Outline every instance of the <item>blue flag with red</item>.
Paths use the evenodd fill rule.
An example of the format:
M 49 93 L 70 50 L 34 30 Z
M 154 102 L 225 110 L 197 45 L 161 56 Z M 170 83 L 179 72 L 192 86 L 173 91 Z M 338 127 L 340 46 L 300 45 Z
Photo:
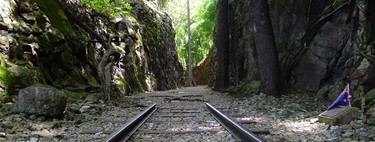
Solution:
M 327 110 L 329 110 L 338 106 L 350 106 L 351 96 L 349 90 L 349 84 L 347 84 L 345 88 L 342 92 L 337 98 L 329 107 Z

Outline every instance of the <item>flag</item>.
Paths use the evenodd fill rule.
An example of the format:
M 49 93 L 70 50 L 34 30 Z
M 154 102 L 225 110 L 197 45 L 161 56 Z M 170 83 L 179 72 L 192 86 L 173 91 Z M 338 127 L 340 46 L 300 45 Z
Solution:
M 345 88 L 342 92 L 337 98 L 329 107 L 327 110 L 329 110 L 338 106 L 351 106 L 350 101 L 351 101 L 351 97 L 349 89 L 349 84 L 347 84 Z

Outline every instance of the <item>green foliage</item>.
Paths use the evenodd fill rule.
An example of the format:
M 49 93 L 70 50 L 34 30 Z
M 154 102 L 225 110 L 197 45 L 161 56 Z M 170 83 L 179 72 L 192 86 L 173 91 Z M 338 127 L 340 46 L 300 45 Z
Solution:
M 106 15 L 112 18 L 117 16 L 120 15 L 125 16 L 129 14 L 129 12 L 132 8 L 130 4 L 121 0 L 85 0 L 81 0 L 81 3 L 92 8 L 94 10 L 98 12 L 101 12 Z
M 194 66 L 206 57 L 213 43 L 213 35 L 215 23 L 215 17 L 217 0 L 190 0 L 191 24 L 191 38 L 192 66 Z M 182 2 L 178 0 L 172 0 L 167 4 L 169 5 L 167 11 L 172 17 L 176 32 L 176 42 L 178 50 L 178 54 L 181 64 L 185 67 L 188 60 L 187 55 L 188 57 L 188 37 L 187 14 L 187 10 L 186 1 Z

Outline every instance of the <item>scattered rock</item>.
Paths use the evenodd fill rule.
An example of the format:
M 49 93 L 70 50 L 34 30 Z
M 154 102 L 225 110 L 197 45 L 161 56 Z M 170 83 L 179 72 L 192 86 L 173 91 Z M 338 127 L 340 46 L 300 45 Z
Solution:
M 333 137 L 333 139 L 338 138 L 340 136 L 341 132 L 341 130 L 339 126 L 332 126 L 330 129 L 331 133 Z
M 91 108 L 90 106 L 83 106 L 78 110 L 82 113 L 83 113 L 87 111 L 87 110 Z
M 256 129 L 266 129 L 271 131 L 271 135 L 260 135 L 268 141 L 370 141 L 374 136 L 375 129 L 366 125 L 363 120 L 353 120 L 350 124 L 346 125 L 331 126 L 321 123 L 317 123 L 316 116 L 328 106 L 328 102 L 314 103 L 305 103 L 304 100 L 312 100 L 317 95 L 299 94 L 295 94 L 282 97 L 278 99 L 264 95 L 257 95 L 239 98 L 233 98 L 232 96 L 215 93 L 211 93 L 211 91 L 202 92 L 201 90 L 193 91 L 187 89 L 179 92 L 189 93 L 200 92 L 207 101 L 213 104 L 217 107 L 233 109 L 237 109 L 239 113 L 246 115 L 246 119 L 258 122 L 254 125 L 248 125 Z M 128 120 L 133 116 L 142 111 L 145 108 L 137 106 L 138 103 L 147 105 L 153 103 L 158 103 L 160 106 L 164 99 L 160 97 L 149 97 L 152 93 L 126 97 L 128 99 L 118 99 L 116 103 L 109 103 L 105 105 L 98 103 L 89 103 L 85 100 L 75 100 L 68 104 L 66 111 L 73 118 L 56 119 L 52 120 L 44 118 L 44 121 L 40 121 L 40 115 L 37 119 L 32 121 L 25 119 L 19 114 L 13 114 L 9 117 L 1 118 L 0 124 L 12 125 L 9 127 L 5 126 L 5 131 L 0 131 L 6 133 L 5 141 L 14 134 L 15 141 L 31 141 L 32 136 L 40 141 L 99 141 L 109 134 L 103 134 L 97 133 L 85 134 L 79 133 L 86 130 L 107 131 L 116 129 L 124 123 L 113 122 L 118 121 Z M 226 135 L 220 139 L 211 135 L 209 140 L 216 141 L 230 141 L 235 139 Z M 165 136 L 151 136 L 147 139 L 151 138 L 155 141 L 174 141 L 171 139 L 165 139 Z M 176 107 L 181 107 L 183 103 L 191 103 L 187 101 L 175 103 Z M 15 118 L 23 118 L 19 123 L 12 123 Z M 173 93 L 163 92 L 157 95 L 174 95 Z M 138 98 L 137 103 L 129 104 L 133 98 Z M 193 139 L 197 137 L 191 136 L 187 136 L 183 138 Z M 203 104 L 199 101 L 196 106 Z M 102 112 L 102 114 L 92 113 L 93 112 Z M 82 114 L 80 109 L 86 111 Z M 128 107 L 122 107 L 124 103 Z M 75 108 L 71 111 L 69 108 Z M 74 114 L 73 111 L 79 111 Z
M 73 124 L 81 124 L 82 122 L 83 121 L 79 118 L 74 120 Z
M 41 116 L 37 118 L 37 121 L 42 121 L 46 120 L 46 117 L 45 116 Z
M 0 137 L 5 137 L 6 135 L 6 133 L 2 132 L 0 132 Z
M 38 142 L 39 138 L 31 137 L 30 140 L 30 142 Z
M 34 120 L 38 117 L 36 115 L 32 115 L 30 116 L 29 117 L 30 120 Z
M 47 116 L 48 117 L 59 117 L 63 116 L 63 111 L 65 110 L 67 98 L 64 96 L 64 92 L 61 91 L 53 87 L 45 85 L 33 85 L 35 86 L 28 87 L 19 91 L 19 94 L 16 102 L 15 109 L 16 112 L 22 113 L 22 112 L 30 114 Z
M 354 133 L 352 132 L 354 131 L 349 131 L 351 130 L 347 131 L 341 136 L 346 137 L 352 137 Z

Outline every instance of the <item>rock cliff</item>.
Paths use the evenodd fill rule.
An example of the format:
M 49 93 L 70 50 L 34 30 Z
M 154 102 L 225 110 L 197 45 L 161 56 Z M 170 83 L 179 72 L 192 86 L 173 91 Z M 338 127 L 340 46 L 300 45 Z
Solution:
M 178 61 L 174 39 L 175 34 L 169 16 L 163 12 L 159 11 L 153 3 L 145 0 L 134 0 L 128 1 L 133 8 L 129 16 L 119 17 L 117 21 L 83 6 L 78 1 L 40 0 L 6 0 L 0 2 L 0 90 L 2 98 L 8 94 L 14 94 L 20 89 L 37 83 L 48 84 L 60 88 L 83 91 L 87 91 L 104 84 L 109 89 L 111 94 L 129 94 L 135 92 L 172 89 L 178 87 L 182 74 L 182 68 Z M 106 48 L 106 44 L 113 48 Z
M 323 86 L 340 82 L 351 83 L 353 87 L 364 86 L 366 90 L 371 90 L 374 86 L 373 64 L 374 52 L 373 48 L 374 44 L 374 16 L 373 12 L 374 6 L 374 1 L 362 1 L 358 4 L 353 1 L 344 1 L 334 4 L 330 1 L 322 0 L 312 1 L 300 1 L 296 0 L 288 1 L 278 1 L 274 0 L 269 2 L 271 17 L 284 79 L 286 83 L 289 87 L 296 88 L 307 91 L 317 91 Z M 254 80 L 259 80 L 259 75 L 250 12 L 250 1 L 241 1 L 230 1 L 229 19 L 230 27 L 230 37 L 232 37 L 230 43 L 230 84 L 235 85 L 245 82 L 250 82 Z M 215 49 L 214 51 L 210 61 L 215 61 Z M 211 62 L 211 68 L 214 68 L 216 62 Z M 210 82 L 212 83 L 215 77 L 211 76 Z

